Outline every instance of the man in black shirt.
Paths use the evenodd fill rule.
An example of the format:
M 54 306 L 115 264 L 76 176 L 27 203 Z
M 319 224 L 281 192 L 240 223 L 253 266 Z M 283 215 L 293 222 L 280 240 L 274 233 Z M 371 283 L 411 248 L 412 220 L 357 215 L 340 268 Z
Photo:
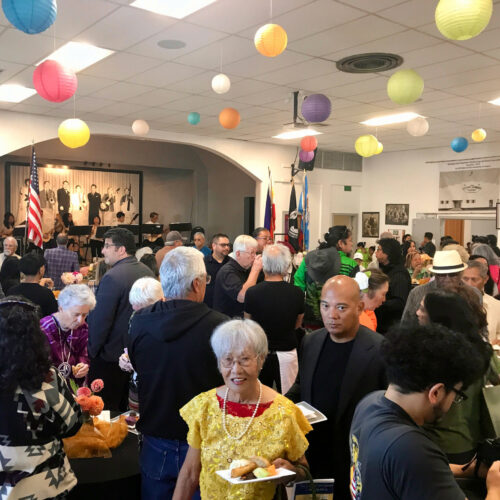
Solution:
M 35 304 L 39 306 L 41 310 L 41 318 L 42 318 L 58 311 L 58 305 L 56 300 L 52 291 L 40 284 L 42 279 L 49 284 L 54 284 L 50 278 L 43 278 L 45 270 L 45 259 L 39 253 L 29 253 L 22 257 L 19 262 L 19 269 L 25 276 L 24 281 L 18 285 L 10 288 L 8 295 L 13 295 L 25 297 Z
M 386 363 L 389 386 L 386 392 L 380 391 L 368 395 L 358 406 L 354 416 L 350 433 L 351 465 L 351 492 L 353 500 L 457 500 L 466 498 L 453 476 L 473 476 L 474 465 L 463 471 L 461 466 L 450 466 L 445 454 L 434 444 L 421 428 L 422 424 L 435 422 L 449 410 L 452 404 L 459 404 L 467 397 L 462 391 L 473 381 L 480 378 L 487 369 L 491 355 L 491 347 L 479 337 L 475 340 L 436 324 L 425 326 L 409 323 L 391 330 L 381 348 L 382 355 Z M 488 474 L 489 498 L 500 498 L 500 462 L 494 462 Z
M 360 288 L 352 278 L 342 275 L 338 275 L 328 280 L 323 286 L 320 303 L 321 314 L 325 327 L 305 337 L 299 364 L 299 377 L 287 396 L 294 401 L 306 401 L 326 415 L 327 421 L 316 424 L 308 437 L 310 445 L 306 453 L 314 478 L 335 478 L 335 500 L 346 500 L 350 498 L 349 489 L 349 431 L 356 404 L 369 393 L 386 387 L 385 372 L 379 350 L 383 337 L 359 324 L 359 317 L 365 305 L 360 301 Z
M 245 296 L 247 289 L 256 284 L 260 272 L 262 268 L 262 256 L 256 255 L 257 243 L 253 237 L 246 235 L 240 235 L 235 239 L 233 247 L 234 255 L 220 270 L 215 281 L 213 308 L 218 311 L 225 314 L 230 317 L 243 317 Z
M 210 277 L 210 283 L 207 284 L 204 302 L 206 304 L 211 308 L 213 307 L 213 299 L 216 276 L 223 265 L 227 263 L 229 259 L 228 255 L 230 250 L 230 244 L 228 236 L 222 233 L 216 233 L 212 239 L 212 254 L 204 257 L 204 260 L 207 272 Z
M 428 255 L 429 255 L 429 257 L 433 258 L 436 251 L 436 247 L 432 241 L 433 237 L 433 233 L 429 232 L 424 233 L 424 238 L 419 249 L 422 252 Z
M 296 329 L 302 325 L 304 310 L 304 294 L 300 288 L 284 281 L 284 276 L 287 276 L 291 261 L 291 255 L 289 250 L 284 244 L 266 245 L 263 251 L 263 270 L 265 277 L 264 281 L 248 289 L 245 298 L 245 317 L 257 321 L 263 328 L 268 338 L 269 352 L 259 377 L 262 383 L 271 387 L 275 384 L 278 392 L 286 393 L 295 380 L 298 370 Z

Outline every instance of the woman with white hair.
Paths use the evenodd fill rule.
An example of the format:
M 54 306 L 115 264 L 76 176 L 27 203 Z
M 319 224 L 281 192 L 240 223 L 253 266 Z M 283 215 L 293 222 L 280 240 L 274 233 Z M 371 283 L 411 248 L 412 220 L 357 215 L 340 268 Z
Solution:
M 201 232 L 196 232 L 193 236 L 193 241 L 195 248 L 201 252 L 204 256 L 210 255 L 211 254 L 211 250 L 205 245 L 206 240 L 205 235 L 204 233 L 200 231 Z
M 65 287 L 58 296 L 58 312 L 45 317 L 40 320 L 40 327 L 45 334 L 50 346 L 52 361 L 59 372 L 67 381 L 74 380 L 79 386 L 83 385 L 89 369 L 89 359 L 87 351 L 88 335 L 88 327 L 86 319 L 90 311 L 95 307 L 96 301 L 94 294 L 87 285 L 76 284 Z
M 262 257 L 265 280 L 247 290 L 245 297 L 245 318 L 255 320 L 265 331 L 269 345 L 269 353 L 260 376 L 260 380 L 271 387 L 275 386 L 278 392 L 286 394 L 294 382 L 298 373 L 298 361 L 297 352 L 298 342 L 296 330 L 301 327 L 304 314 L 304 294 L 301 289 L 285 281 L 291 261 L 291 255 L 289 249 L 283 244 L 272 244 L 264 247 Z
M 260 456 L 280 468 L 285 468 L 294 472 L 300 481 L 306 477 L 307 462 L 304 455 L 309 444 L 304 435 L 312 429 L 302 413 L 292 402 L 259 381 L 259 374 L 268 353 L 267 337 L 261 327 L 252 320 L 232 320 L 218 326 L 212 335 L 211 344 L 217 359 L 219 370 L 224 380 L 224 385 L 196 396 L 179 411 L 189 427 L 187 439 L 189 448 L 176 485 L 174 500 L 189 500 L 199 484 L 202 499 L 216 498 L 221 499 L 237 498 L 241 500 L 271 500 L 278 484 L 274 481 L 231 484 L 217 475 L 215 471 L 231 468 L 235 469 L 245 459 Z

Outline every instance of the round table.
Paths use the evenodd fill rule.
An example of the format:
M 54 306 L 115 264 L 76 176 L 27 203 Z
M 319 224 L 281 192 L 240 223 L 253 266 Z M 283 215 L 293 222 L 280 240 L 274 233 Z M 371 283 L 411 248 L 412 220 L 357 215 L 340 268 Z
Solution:
M 111 450 L 113 456 L 109 458 L 71 459 L 70 464 L 78 480 L 78 485 L 68 494 L 68 499 L 73 500 L 87 499 L 98 500 L 107 500 L 115 498 L 122 500 L 136 500 L 140 498 L 139 442 L 137 435 L 129 432 L 127 436 L 120 446 Z

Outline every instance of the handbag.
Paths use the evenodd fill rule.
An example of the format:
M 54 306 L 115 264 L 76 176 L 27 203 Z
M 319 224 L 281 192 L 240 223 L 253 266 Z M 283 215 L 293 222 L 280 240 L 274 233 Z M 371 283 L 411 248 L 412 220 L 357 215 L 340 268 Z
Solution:
M 305 474 L 307 480 L 309 481 L 311 489 L 311 500 L 317 500 L 316 490 L 316 486 L 313 479 L 311 474 L 309 468 L 301 464 L 295 464 L 296 467 L 302 470 Z M 287 500 L 287 494 L 285 485 L 281 483 L 277 487 L 275 495 L 273 500 Z

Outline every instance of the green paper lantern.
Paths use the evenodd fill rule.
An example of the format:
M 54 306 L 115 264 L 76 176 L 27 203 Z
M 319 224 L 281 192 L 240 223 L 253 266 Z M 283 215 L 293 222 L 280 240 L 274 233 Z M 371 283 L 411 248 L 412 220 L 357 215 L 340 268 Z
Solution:
M 435 11 L 435 19 L 436 25 L 442 35 L 451 40 L 466 40 L 474 37 L 481 33 L 487 26 L 492 16 L 493 4 L 492 0 L 440 0 Z
M 370 134 L 366 134 L 368 135 L 363 135 L 358 138 L 355 143 L 355 149 L 358 154 L 363 157 L 368 157 L 372 156 L 376 154 L 379 148 L 379 142 L 376 137 Z
M 424 86 L 424 82 L 421 76 L 414 70 L 400 70 L 393 74 L 390 78 L 387 84 L 387 92 L 390 99 L 397 104 L 404 105 L 410 104 L 420 98 L 423 92 Z

